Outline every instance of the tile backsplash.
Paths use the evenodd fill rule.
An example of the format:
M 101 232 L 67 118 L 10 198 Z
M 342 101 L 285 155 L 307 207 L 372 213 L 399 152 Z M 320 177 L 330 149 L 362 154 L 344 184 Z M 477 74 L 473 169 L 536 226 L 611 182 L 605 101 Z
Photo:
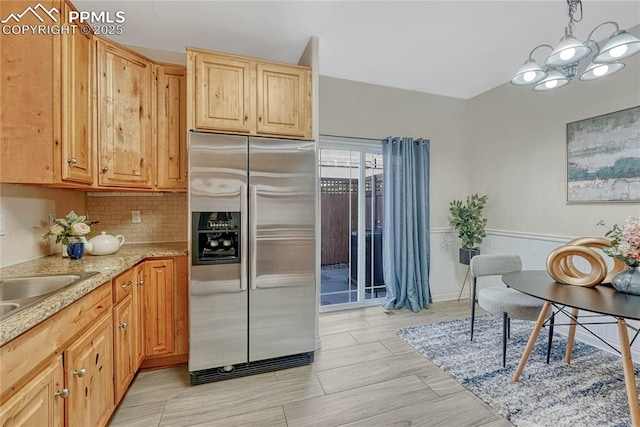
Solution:
M 89 238 L 93 237 L 103 231 L 113 235 L 123 234 L 127 243 L 142 242 L 165 242 L 186 241 L 188 236 L 187 193 L 88 193 L 86 203 L 89 220 L 100 220 L 99 224 L 93 225 Z M 132 223 L 132 211 L 140 211 L 141 223 Z

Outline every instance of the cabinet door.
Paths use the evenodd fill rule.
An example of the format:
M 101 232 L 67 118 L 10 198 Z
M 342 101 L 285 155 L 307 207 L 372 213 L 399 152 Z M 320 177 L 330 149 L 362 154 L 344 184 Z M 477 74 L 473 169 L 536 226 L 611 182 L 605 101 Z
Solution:
M 257 129 L 258 134 L 269 134 L 310 138 L 311 133 L 310 124 L 310 71 L 306 68 L 266 63 L 257 63 L 257 110 L 258 114 Z
M 92 64 L 93 46 L 91 34 L 84 34 L 79 30 L 62 36 L 62 107 L 61 170 L 61 179 L 71 181 L 89 184 L 93 184 L 93 137 L 92 133 L 93 97 L 92 83 L 93 79 L 93 68 Z M 65 21 L 69 16 L 69 11 L 74 10 L 73 6 L 66 1 L 63 6 Z
M 144 360 L 145 331 L 144 330 L 144 302 L 143 295 L 145 283 L 145 265 L 143 261 L 134 267 L 136 278 L 136 285 L 133 296 L 133 305 L 135 316 L 137 320 L 137 327 L 135 328 L 136 336 L 136 347 L 137 357 L 136 372 Z
M 135 329 L 137 325 L 137 321 L 134 306 L 133 295 L 129 295 L 114 307 L 113 317 L 114 343 L 114 375 L 115 403 L 117 405 L 126 391 L 137 370 L 138 360 Z
M 60 137 L 60 36 L 27 32 L 19 35 L 0 33 L 0 93 L 2 97 L 0 112 L 0 176 L 2 182 L 46 184 L 51 184 L 58 178 L 54 175 L 58 169 L 54 163 L 54 148 Z M 34 7 L 34 2 L 27 0 L 0 1 L 0 15 L 3 19 L 11 14 L 17 14 L 29 7 Z M 20 18 L 20 25 L 42 25 L 34 13 L 28 13 Z M 44 0 L 39 3 L 43 9 L 60 8 L 60 1 Z
M 175 353 L 175 272 L 173 259 L 146 260 L 145 263 L 144 306 L 145 357 L 171 354 Z
M 144 58 L 123 48 L 100 39 L 97 43 L 98 73 L 98 105 L 99 185 L 106 186 L 152 188 L 151 171 L 153 160 L 151 123 L 152 75 L 152 64 Z
M 180 67 L 158 66 L 156 73 L 156 133 L 157 137 L 156 154 L 156 185 L 158 189 L 186 189 L 187 185 L 186 118 L 186 68 Z
M 252 102 L 253 97 L 251 79 L 251 62 L 238 59 L 210 54 L 200 54 L 195 55 L 195 125 L 197 129 L 244 133 L 249 133 L 253 127 L 254 117 Z
M 67 387 L 70 393 L 67 399 L 66 424 L 72 426 L 104 426 L 108 421 L 114 406 L 113 379 L 112 317 L 110 313 L 106 315 L 79 338 L 65 351 L 65 367 L 67 383 Z
M 33 379 L 23 387 L 3 405 L 0 408 L 0 421 L 3 426 L 39 426 L 62 427 L 64 423 L 64 407 L 63 398 L 68 390 L 63 390 L 63 368 L 62 357 L 59 356 Z

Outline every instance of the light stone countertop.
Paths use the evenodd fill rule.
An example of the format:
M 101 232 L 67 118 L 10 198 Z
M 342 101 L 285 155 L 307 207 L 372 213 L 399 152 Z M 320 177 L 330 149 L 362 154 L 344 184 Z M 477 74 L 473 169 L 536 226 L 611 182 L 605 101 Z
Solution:
M 25 262 L 0 269 L 0 277 L 4 277 L 52 274 L 67 274 L 97 271 L 98 273 L 76 284 L 66 287 L 51 295 L 34 305 L 4 319 L 0 320 L 0 345 L 4 344 L 56 313 L 146 258 L 178 256 L 188 255 L 187 242 L 165 243 L 124 244 L 117 253 L 110 255 L 94 256 L 85 254 L 81 260 L 74 260 L 64 258 L 58 254 Z

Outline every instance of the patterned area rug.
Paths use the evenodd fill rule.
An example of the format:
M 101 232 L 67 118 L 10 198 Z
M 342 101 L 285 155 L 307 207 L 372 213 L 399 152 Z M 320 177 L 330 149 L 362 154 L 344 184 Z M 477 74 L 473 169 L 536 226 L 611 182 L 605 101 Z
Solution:
M 507 367 L 502 369 L 502 317 L 495 315 L 477 316 L 473 343 L 469 339 L 469 319 L 439 322 L 401 329 L 396 333 L 435 364 L 517 426 L 631 426 L 621 361 L 619 357 L 580 342 L 575 342 L 571 365 L 563 363 L 567 339 L 554 333 L 553 349 L 549 366 L 545 363 L 548 328 L 543 329 L 518 384 L 511 381 L 533 327 L 533 322 L 512 320 L 511 338 L 507 345 Z M 636 379 L 640 371 L 636 365 L 635 369 Z

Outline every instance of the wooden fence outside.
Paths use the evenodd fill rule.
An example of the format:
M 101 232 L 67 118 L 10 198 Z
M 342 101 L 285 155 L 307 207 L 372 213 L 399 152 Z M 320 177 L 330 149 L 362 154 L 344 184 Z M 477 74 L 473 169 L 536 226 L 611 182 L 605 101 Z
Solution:
M 349 263 L 349 244 L 351 233 L 358 229 L 357 195 L 358 183 L 356 179 L 340 178 L 321 178 L 321 265 L 344 263 Z M 382 227 L 383 211 L 382 174 L 367 177 L 365 183 L 366 192 L 365 201 L 366 212 L 370 214 L 366 218 L 366 229 L 370 230 Z M 375 204 L 373 218 L 371 217 L 372 202 Z

